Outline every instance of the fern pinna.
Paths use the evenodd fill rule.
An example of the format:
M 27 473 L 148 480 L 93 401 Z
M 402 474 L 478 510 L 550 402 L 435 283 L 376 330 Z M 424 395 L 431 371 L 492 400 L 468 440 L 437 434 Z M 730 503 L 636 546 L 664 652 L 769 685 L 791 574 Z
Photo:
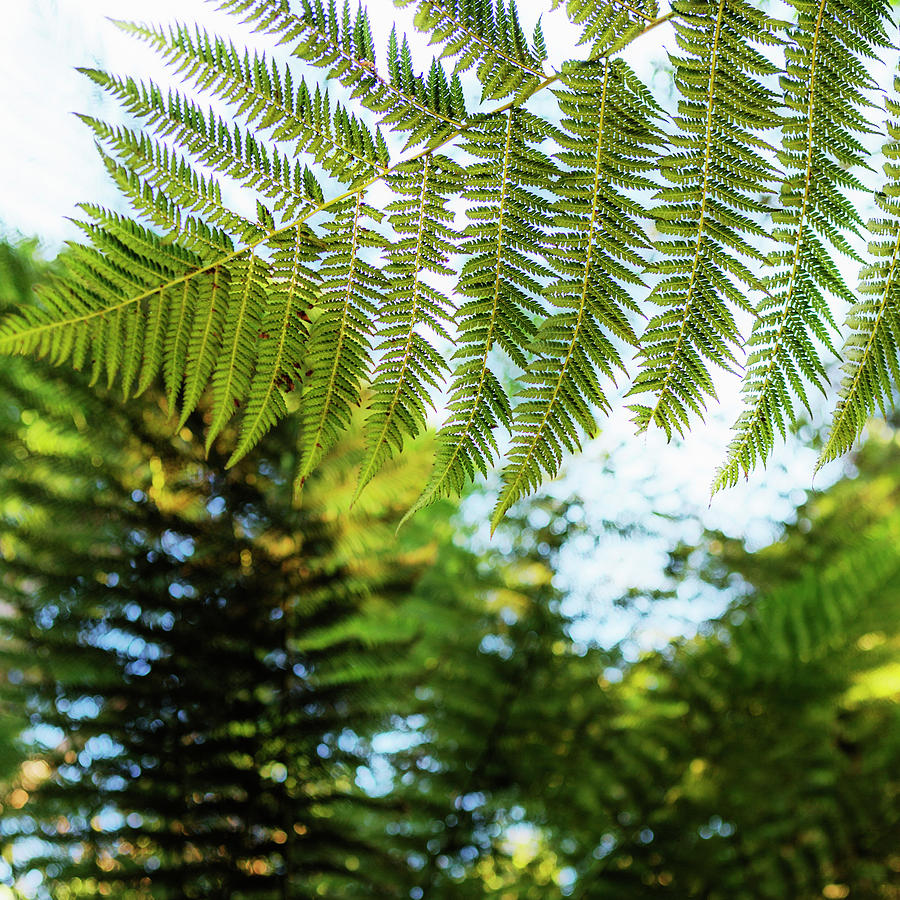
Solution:
M 300 409 L 303 481 L 343 431 L 358 403 L 368 406 L 367 448 L 356 493 L 443 409 L 433 472 L 414 508 L 458 491 L 506 455 L 494 525 L 511 505 L 553 474 L 613 405 L 617 383 L 628 389 L 637 428 L 659 427 L 670 437 L 687 431 L 716 395 L 715 369 L 744 370 L 746 408 L 715 486 L 727 486 L 767 457 L 813 386 L 826 387 L 826 355 L 834 343 L 834 298 L 851 305 L 845 381 L 825 460 L 849 449 L 869 412 L 889 399 L 898 369 L 893 313 L 896 248 L 892 185 L 878 199 L 886 217 L 872 222 L 874 264 L 865 269 L 859 302 L 845 285 L 830 251 L 859 257 L 853 243 L 864 226 L 844 191 L 862 187 L 874 65 L 893 37 L 885 0 L 793 0 L 788 20 L 775 19 L 748 0 L 679 0 L 663 13 L 653 0 L 560 0 L 526 26 L 513 0 L 396 0 L 441 55 L 426 62 L 396 25 L 380 36 L 364 7 L 328 0 L 220 0 L 219 7 L 271 45 L 267 52 L 247 50 L 198 27 L 118 24 L 157 52 L 183 82 L 176 89 L 92 69 L 82 71 L 135 120 L 123 126 L 85 115 L 111 177 L 135 211 L 136 219 L 87 203 L 81 224 L 89 243 L 70 247 L 37 302 L 0 322 L 0 352 L 42 355 L 139 394 L 160 377 L 175 418 L 184 421 L 209 390 L 208 445 L 236 414 L 241 418 L 230 460 L 236 464 L 289 409 Z M 635 41 L 662 27 L 672 30 L 673 109 L 663 89 L 654 97 L 627 63 Z M 546 36 L 570 43 L 552 25 L 564 21 L 580 35 L 581 56 L 553 66 Z

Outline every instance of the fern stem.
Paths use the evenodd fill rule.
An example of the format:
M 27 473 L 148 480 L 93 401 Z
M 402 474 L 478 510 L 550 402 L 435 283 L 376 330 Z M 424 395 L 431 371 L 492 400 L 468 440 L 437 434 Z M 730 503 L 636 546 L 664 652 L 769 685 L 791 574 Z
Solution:
M 669 386 L 679 353 L 687 333 L 687 327 L 691 317 L 702 246 L 705 235 L 704 229 L 709 191 L 709 183 L 711 154 L 715 83 L 717 71 L 717 62 L 725 4 L 725 0 L 720 0 L 712 43 L 708 92 L 709 99 L 705 126 L 703 178 L 701 192 L 702 196 L 698 222 L 698 232 L 687 295 L 677 340 L 670 357 L 655 404 L 647 420 L 648 424 L 655 420 L 664 401 L 670 392 Z
M 519 485 L 528 469 L 533 455 L 554 410 L 565 380 L 571 358 L 577 346 L 586 309 L 594 247 L 594 235 L 597 223 L 598 196 L 603 156 L 603 135 L 610 62 L 607 56 L 604 72 L 600 106 L 591 216 L 586 245 L 586 255 L 579 308 L 571 339 L 550 399 L 547 403 L 543 416 L 527 448 L 518 465 L 518 470 L 514 481 L 506 485 L 503 494 L 507 499 L 502 498 L 492 519 L 491 537 L 505 512 L 518 495 Z
M 364 191 L 398 169 L 402 165 L 428 156 L 459 138 L 471 127 L 471 123 L 465 123 L 437 144 L 427 147 L 362 181 L 338 196 L 319 204 L 299 217 L 236 250 L 226 253 L 209 263 L 133 297 L 124 298 L 121 302 L 64 321 L 41 325 L 0 338 L 0 353 L 11 352 L 15 345 L 36 335 L 50 332 L 58 328 L 68 328 L 117 311 L 138 303 L 162 291 L 191 280 L 196 276 L 213 270 L 256 249 L 273 238 L 303 224 L 316 214 L 327 211 L 336 205 Z M 555 83 L 562 77 L 562 73 L 554 73 L 512 100 L 494 109 L 487 115 L 496 115 L 525 104 L 531 97 Z M 634 41 L 675 17 L 677 11 L 670 12 L 650 22 L 624 45 L 612 52 L 618 53 Z M 611 52 L 581 61 L 585 64 L 609 57 Z

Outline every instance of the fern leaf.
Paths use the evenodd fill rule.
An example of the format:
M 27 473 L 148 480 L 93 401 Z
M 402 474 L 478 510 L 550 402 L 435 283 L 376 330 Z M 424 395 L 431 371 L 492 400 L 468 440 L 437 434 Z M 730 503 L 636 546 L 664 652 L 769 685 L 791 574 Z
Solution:
M 312 325 L 307 346 L 305 364 L 310 373 L 306 382 L 303 398 L 302 454 L 297 483 L 299 489 L 322 456 L 345 428 L 360 397 L 360 384 L 370 368 L 371 345 L 369 340 L 381 293 L 385 286 L 383 274 L 360 255 L 365 248 L 380 248 L 384 246 L 384 238 L 364 224 L 366 219 L 378 221 L 382 215 L 364 203 L 363 191 L 333 208 L 334 216 L 326 225 L 328 232 L 321 271 L 321 287 L 317 306 L 321 312 Z
M 118 100 L 129 113 L 143 119 L 162 138 L 173 140 L 188 151 L 198 161 L 237 180 L 242 186 L 255 190 L 274 203 L 273 209 L 287 220 L 316 202 L 306 187 L 303 168 L 297 160 L 292 165 L 289 157 L 236 124 L 232 126 L 211 110 L 206 114 L 201 107 L 178 92 L 172 91 L 164 98 L 161 90 L 154 84 L 145 85 L 130 78 L 122 79 L 98 70 L 81 68 L 80 71 Z
M 639 311 L 627 288 L 642 283 L 634 272 L 645 267 L 639 251 L 648 245 L 638 220 L 642 210 L 616 188 L 648 189 L 654 185 L 641 173 L 653 168 L 661 135 L 653 123 L 662 113 L 624 61 L 608 59 L 575 68 L 563 75 L 563 89 L 556 93 L 563 113 L 560 160 L 570 168 L 554 188 L 559 197 L 557 224 L 569 230 L 555 237 L 558 246 L 550 258 L 558 277 L 544 293 L 560 311 L 543 320 L 533 345 L 538 357 L 524 373 L 524 400 L 515 409 L 512 446 L 491 525 L 495 528 L 513 503 L 540 485 L 544 474 L 556 476 L 564 453 L 580 447 L 578 428 L 592 436 L 597 432 L 592 406 L 606 412 L 610 408 L 597 374 L 615 380 L 615 369 L 625 369 L 613 339 L 635 348 L 637 341 L 628 316 Z
M 783 436 L 794 415 L 795 396 L 808 407 L 805 382 L 824 390 L 827 375 L 813 341 L 814 336 L 834 352 L 827 327 L 835 328 L 826 293 L 855 302 L 821 238 L 840 251 L 853 254 L 841 232 L 856 231 L 862 220 L 840 189 L 863 186 L 846 169 L 865 164 L 864 153 L 852 134 L 867 130 L 859 111 L 869 104 L 861 91 L 875 85 L 860 63 L 859 56 L 870 56 L 887 43 L 882 23 L 889 14 L 889 5 L 881 0 L 818 0 L 814 3 L 795 1 L 799 21 L 791 33 L 796 45 L 787 50 L 787 74 L 782 79 L 789 114 L 784 125 L 783 149 L 778 157 L 788 174 L 782 186 L 782 208 L 772 215 L 776 223 L 774 238 L 784 246 L 769 255 L 768 296 L 762 301 L 749 343 L 750 353 L 744 382 L 745 408 L 738 420 L 726 460 L 715 476 L 713 491 L 732 485 L 772 451 L 778 432 Z
M 525 250 L 539 250 L 548 240 L 545 231 L 552 224 L 550 202 L 541 192 L 552 188 L 555 170 L 551 162 L 535 147 L 548 133 L 549 125 L 521 109 L 510 109 L 503 114 L 479 117 L 466 133 L 465 149 L 480 161 L 468 168 L 466 196 L 473 204 L 460 250 L 466 257 L 456 292 L 467 299 L 458 312 L 459 343 L 453 359 L 461 360 L 453 375 L 448 419 L 439 433 L 435 465 L 430 480 L 411 512 L 443 497 L 460 493 L 478 471 L 485 475 L 498 449 L 493 431 L 498 425 L 509 426 L 512 418 L 509 398 L 488 364 L 492 348 L 499 347 L 518 365 L 526 365 L 535 330 L 533 318 L 545 312 L 540 300 L 541 282 L 551 275 L 547 267 L 525 255 Z
M 392 29 L 387 50 L 387 77 L 378 71 L 370 23 L 365 10 L 360 6 L 352 16 L 349 0 L 345 0 L 341 14 L 332 3 L 327 8 L 322 0 L 301 0 L 298 13 L 267 0 L 230 0 L 220 5 L 224 10 L 245 15 L 245 22 L 256 24 L 256 30 L 279 36 L 279 43 L 293 44 L 292 53 L 312 65 L 328 69 L 327 77 L 339 80 L 362 106 L 383 116 L 381 122 L 396 131 L 410 133 L 407 147 L 424 140 L 430 145 L 438 143 L 460 128 L 466 115 L 461 85 L 455 75 L 449 79 L 441 66 L 434 62 L 426 78 L 414 73 L 410 48 L 405 38 L 400 42 Z
M 442 56 L 456 57 L 455 72 L 462 72 L 474 67 L 482 88 L 482 99 L 502 99 L 511 95 L 524 96 L 547 77 L 542 68 L 542 52 L 531 47 L 519 23 L 514 0 L 507 7 L 503 0 L 394 0 L 397 6 L 404 7 L 414 3 L 416 8 L 415 23 L 418 29 L 431 34 L 433 43 L 443 43 Z
M 114 127 L 86 116 L 80 116 L 94 131 L 98 140 L 111 148 L 125 165 L 139 177 L 143 177 L 148 185 L 162 191 L 183 210 L 193 213 L 244 243 L 258 242 L 264 239 L 266 232 L 255 223 L 232 211 L 222 200 L 220 184 L 213 179 L 200 174 L 183 158 L 162 143 L 123 127 Z
M 653 0 L 631 3 L 626 0 L 554 0 L 551 7 L 555 9 L 564 4 L 570 22 L 583 27 L 579 45 L 592 44 L 590 57 L 594 59 L 621 49 L 638 33 L 656 21 L 658 14 L 658 4 Z
M 847 324 L 851 331 L 842 350 L 844 375 L 829 437 L 818 461 L 817 468 L 850 450 L 857 439 L 868 417 L 878 408 L 884 414 L 892 402 L 895 388 L 900 382 L 897 348 L 900 344 L 900 199 L 900 166 L 895 162 L 900 156 L 900 102 L 896 99 L 900 91 L 900 77 L 894 77 L 894 96 L 887 99 L 886 105 L 890 118 L 887 123 L 889 139 L 883 149 L 886 160 L 884 170 L 889 180 L 875 200 L 884 216 L 869 220 L 868 228 L 873 237 L 868 249 L 873 261 L 861 270 L 859 297 L 850 309 Z
M 292 390 L 303 358 L 308 318 L 307 312 L 316 302 L 316 275 L 307 264 L 316 257 L 302 229 L 298 227 L 278 237 L 274 242 L 275 250 L 272 260 L 272 284 L 259 338 L 258 356 L 242 422 L 240 438 L 228 464 L 233 465 L 247 453 L 272 426 L 287 413 L 283 392 Z
M 166 234 L 166 240 L 177 241 L 184 247 L 197 253 L 205 263 L 223 255 L 229 255 L 234 249 L 234 244 L 230 236 L 206 222 L 198 216 L 189 216 L 160 189 L 155 189 L 128 167 L 120 165 L 100 149 L 100 156 L 113 181 L 138 213 Z
M 253 253 L 233 261 L 229 267 L 230 292 L 224 317 L 222 342 L 212 377 L 213 401 L 213 416 L 207 432 L 206 447 L 208 451 L 214 440 L 244 401 L 249 391 L 267 298 L 269 267 Z
M 332 106 L 328 93 L 316 89 L 312 93 L 302 79 L 294 90 L 292 73 L 259 55 L 241 54 L 232 43 L 212 37 L 198 27 L 192 37 L 189 29 L 181 25 L 174 26 L 169 32 L 131 23 L 119 22 L 120 27 L 150 44 L 167 62 L 192 79 L 197 88 L 234 106 L 247 123 L 258 131 L 271 129 L 271 139 L 278 141 L 296 141 L 298 149 L 308 152 L 334 177 L 348 184 L 384 171 L 389 165 L 388 150 L 379 132 L 372 133 L 362 122 L 339 105 Z
M 662 258 L 648 270 L 664 274 L 649 298 L 663 308 L 649 323 L 641 339 L 641 369 L 630 394 L 653 394 L 652 405 L 632 405 L 639 432 L 654 423 L 670 437 L 687 429 L 692 414 L 702 417 L 707 396 L 716 396 L 707 362 L 726 367 L 735 363 L 733 347 L 742 343 L 732 308 L 748 309 L 744 288 L 759 288 L 759 284 L 740 257 L 760 259 L 760 253 L 746 241 L 746 236 L 762 237 L 764 229 L 747 214 L 762 214 L 766 208 L 755 198 L 767 190 L 772 168 L 754 147 L 753 132 L 779 124 L 774 95 L 759 79 L 778 71 L 749 42 L 776 43 L 774 21 L 742 0 L 692 1 L 678 4 L 675 28 L 684 57 L 673 57 L 675 83 L 683 97 L 679 104 L 677 149 L 661 162 L 661 170 L 672 185 L 656 195 L 664 203 L 655 213 L 657 229 L 668 237 L 656 244 Z
M 214 369 L 222 341 L 222 331 L 228 299 L 229 285 L 229 271 L 223 267 L 215 267 L 209 272 L 195 278 L 196 292 L 191 330 L 187 345 L 183 399 L 178 429 L 182 427 L 190 414 L 196 407 Z
M 388 186 L 402 198 L 388 205 L 389 221 L 401 239 L 388 247 L 388 292 L 379 317 L 379 361 L 372 384 L 371 411 L 366 423 L 367 453 L 361 465 L 356 497 L 392 454 L 402 450 L 405 436 L 416 436 L 425 426 L 430 390 L 439 388 L 446 365 L 441 355 L 419 331 L 425 325 L 437 335 L 449 340 L 450 302 L 424 279 L 425 272 L 451 276 L 448 261 L 457 237 L 447 223 L 454 217 L 447 209 L 448 198 L 460 190 L 463 170 L 445 157 L 428 157 L 402 165 L 389 177 Z

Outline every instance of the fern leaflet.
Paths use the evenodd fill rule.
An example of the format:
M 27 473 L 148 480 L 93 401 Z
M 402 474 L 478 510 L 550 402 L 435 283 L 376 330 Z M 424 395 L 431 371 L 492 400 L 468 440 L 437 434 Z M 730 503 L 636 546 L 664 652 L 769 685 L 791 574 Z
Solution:
M 874 238 L 869 245 L 869 254 L 875 260 L 862 270 L 860 278 L 860 297 L 849 310 L 847 325 L 852 329 L 843 348 L 844 372 L 837 409 L 834 414 L 830 433 L 818 463 L 819 467 L 851 449 L 870 414 L 878 407 L 884 415 L 891 402 L 895 385 L 900 384 L 900 366 L 896 349 L 900 344 L 900 199 L 900 166 L 895 162 L 900 156 L 900 102 L 896 99 L 900 89 L 900 77 L 894 77 L 894 95 L 885 101 L 890 118 L 887 123 L 889 140 L 882 149 L 886 158 L 884 169 L 889 181 L 875 199 L 884 217 L 869 220 L 868 227 Z

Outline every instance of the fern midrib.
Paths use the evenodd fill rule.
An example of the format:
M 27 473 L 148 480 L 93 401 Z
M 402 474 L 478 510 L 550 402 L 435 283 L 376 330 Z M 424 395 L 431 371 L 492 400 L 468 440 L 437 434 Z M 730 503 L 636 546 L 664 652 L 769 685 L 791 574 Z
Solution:
M 834 446 L 842 428 L 842 424 L 853 406 L 853 398 L 857 390 L 877 336 L 882 321 L 886 312 L 894 283 L 895 274 L 900 256 L 900 224 L 898 224 L 897 234 L 887 275 L 884 290 L 873 326 L 861 358 L 858 362 L 855 376 L 843 399 L 843 405 L 833 421 L 829 439 L 821 454 L 819 466 L 825 460 L 834 457 Z
M 547 78 L 546 73 L 541 70 L 536 70 L 508 55 L 491 43 L 483 38 L 450 13 L 441 3 L 431 0 L 431 6 L 439 11 L 442 16 L 483 46 L 493 54 L 521 70 L 540 78 Z
M 374 66 L 370 67 L 361 60 L 347 51 L 329 36 L 321 31 L 316 25 L 308 24 L 307 20 L 297 17 L 303 23 L 306 30 L 312 32 L 328 44 L 334 49 L 357 70 L 361 69 L 373 78 L 387 90 L 431 117 L 441 120 L 458 128 L 462 127 L 462 123 L 448 117 L 424 105 L 415 97 L 396 87 L 393 82 L 388 80 L 381 75 Z
M 439 477 L 434 480 L 430 493 L 432 497 L 446 479 L 462 449 L 465 439 L 469 434 L 478 413 L 487 378 L 489 353 L 492 347 L 499 306 L 505 208 L 509 183 L 508 172 L 510 159 L 513 128 L 513 118 L 511 108 L 507 113 L 507 131 L 504 152 L 504 162 L 501 177 L 502 190 L 499 203 L 498 214 L 497 253 L 494 290 L 489 329 L 484 344 L 484 352 L 481 358 L 481 370 L 479 374 L 478 390 L 472 402 L 470 414 L 455 443 L 454 450 Z
M 791 271 L 786 295 L 780 317 L 779 326 L 771 351 L 762 386 L 758 391 L 750 419 L 755 424 L 761 415 L 776 364 L 778 360 L 797 282 L 797 276 L 811 185 L 814 122 L 813 118 L 817 72 L 816 65 L 820 30 L 828 0 L 821 0 L 814 31 L 809 74 L 809 98 L 807 106 L 808 129 L 807 134 L 807 158 L 803 199 L 797 221 L 797 235 L 794 247 Z M 752 429 L 749 424 L 745 429 L 743 439 L 739 445 L 741 452 L 752 434 Z M 735 460 L 739 451 L 733 451 L 730 455 Z
M 647 22 L 654 22 L 653 18 L 639 9 L 622 0 L 612 0 L 612 2 L 642 18 Z
M 340 367 L 341 354 L 346 336 L 348 315 L 352 300 L 352 292 L 356 266 L 362 201 L 363 194 L 356 194 L 356 201 L 350 249 L 350 262 L 346 280 L 346 287 L 343 299 L 341 321 L 326 392 L 314 433 L 315 437 L 307 443 L 310 448 L 301 473 L 301 478 L 309 473 L 316 457 L 316 452 L 330 409 L 331 399 L 334 393 L 337 373 Z
M 428 182 L 430 173 L 431 157 L 426 157 L 423 166 L 422 185 L 419 200 L 419 216 L 417 226 L 417 238 L 414 271 L 413 303 L 409 318 L 410 324 L 406 339 L 403 356 L 396 386 L 387 411 L 379 437 L 369 452 L 369 461 L 364 471 L 360 474 L 358 482 L 361 486 L 367 484 L 377 463 L 377 455 L 385 440 L 400 398 L 413 348 L 414 329 L 417 322 L 417 315 L 421 288 L 420 269 L 421 253 L 424 241 L 425 215 Z
M 197 355 L 198 362 L 206 356 L 206 349 L 210 339 L 212 325 L 214 318 L 213 313 L 215 306 L 216 296 L 218 292 L 218 277 L 219 271 L 217 266 L 213 271 L 213 285 L 212 283 L 209 305 L 209 313 L 206 318 L 206 322 L 199 346 L 199 351 Z M 187 417 L 184 411 L 190 412 L 188 403 L 192 402 L 193 398 L 188 398 L 186 394 L 185 398 L 186 402 L 185 410 L 183 410 L 179 428 L 184 425 Z M 193 394 L 196 387 L 194 384 L 191 393 Z M 191 349 L 189 344 L 188 351 Z
M 231 394 L 236 368 L 238 349 L 241 343 L 240 336 L 245 324 L 248 304 L 255 274 L 257 259 L 252 253 L 249 260 L 249 266 L 246 276 L 243 280 L 243 287 L 241 299 L 238 309 L 232 343 L 227 375 L 224 388 L 221 392 L 223 398 L 228 398 Z M 231 414 L 224 403 L 220 407 L 219 415 L 214 419 L 209 431 L 209 435 L 215 435 L 217 425 L 221 426 Z
M 698 232 L 688 290 L 683 314 L 676 344 L 671 353 L 661 388 L 657 395 L 657 400 L 648 419 L 648 424 L 655 421 L 663 402 L 671 392 L 671 381 L 681 348 L 687 334 L 687 327 L 691 317 L 702 246 L 705 235 L 705 220 L 709 195 L 709 185 L 713 112 L 715 104 L 715 80 L 717 72 L 718 55 L 725 4 L 725 0 L 720 0 L 713 40 L 708 89 L 709 98 L 705 128 L 705 139 L 701 205 L 698 223 Z
M 430 155 L 464 135 L 474 122 L 464 124 L 457 130 L 435 145 L 425 148 L 364 180 L 355 186 L 307 211 L 301 216 L 238 249 L 223 254 L 218 258 L 179 277 L 115 304 L 80 316 L 37 326 L 18 332 L 13 336 L 0 336 L 0 352 L 6 352 L 6 348 L 14 347 L 16 343 L 38 334 L 48 333 L 56 329 L 74 326 L 151 297 L 158 292 L 188 281 L 199 275 L 222 266 L 246 253 L 251 252 L 268 241 L 302 224 L 315 215 L 326 212 L 334 206 L 364 191 L 388 175 L 397 171 L 401 166 Z M 498 115 L 512 108 L 524 105 L 529 98 L 555 83 L 562 77 L 562 73 L 555 73 L 529 89 L 521 95 L 501 105 L 487 115 Z M 629 44 L 675 17 L 678 13 L 672 11 L 653 20 L 630 40 Z M 198 234 L 197 239 L 201 240 L 217 253 L 222 251 L 220 247 Z M 583 60 L 585 64 L 614 55 L 608 52 Z M 180 231 L 182 226 L 173 219 L 170 228 Z M 621 52 L 623 47 L 617 49 L 615 53 Z
M 183 288 L 177 325 L 174 332 L 177 335 L 181 334 L 187 315 L 188 296 L 190 289 L 190 283 L 186 280 L 183 284 Z M 167 399 L 171 408 L 169 412 L 174 412 L 175 404 L 177 397 L 177 386 L 178 382 L 176 379 L 180 380 L 180 372 L 174 372 L 169 380 Z M 177 348 L 178 340 L 173 340 L 173 351 Z M 162 295 L 167 288 L 163 288 L 160 292 L 160 303 L 162 303 Z M 164 374 L 168 374 L 166 370 L 166 359 L 164 353 Z M 185 344 L 185 352 L 188 350 Z M 189 334 L 186 339 L 189 341 Z
M 594 250 L 594 234 L 596 229 L 600 178 L 603 154 L 603 134 L 610 60 L 607 58 L 602 85 L 593 189 L 593 197 L 590 226 L 588 232 L 586 255 L 579 308 L 571 340 L 551 397 L 546 406 L 544 414 L 523 457 L 518 465 L 516 479 L 508 485 L 504 492 L 509 497 L 514 497 L 534 455 L 534 451 L 541 438 L 557 402 L 567 371 L 569 363 L 577 345 L 587 305 L 588 288 Z
M 286 345 L 291 313 L 294 307 L 294 300 L 297 290 L 298 282 L 297 277 L 301 244 L 301 234 L 299 226 L 296 230 L 296 237 L 294 249 L 294 261 L 290 278 L 288 282 L 289 287 L 287 292 L 288 298 L 286 302 L 271 376 L 268 380 L 265 392 L 254 420 L 244 431 L 251 436 L 258 426 L 273 394 L 281 368 L 281 363 Z

